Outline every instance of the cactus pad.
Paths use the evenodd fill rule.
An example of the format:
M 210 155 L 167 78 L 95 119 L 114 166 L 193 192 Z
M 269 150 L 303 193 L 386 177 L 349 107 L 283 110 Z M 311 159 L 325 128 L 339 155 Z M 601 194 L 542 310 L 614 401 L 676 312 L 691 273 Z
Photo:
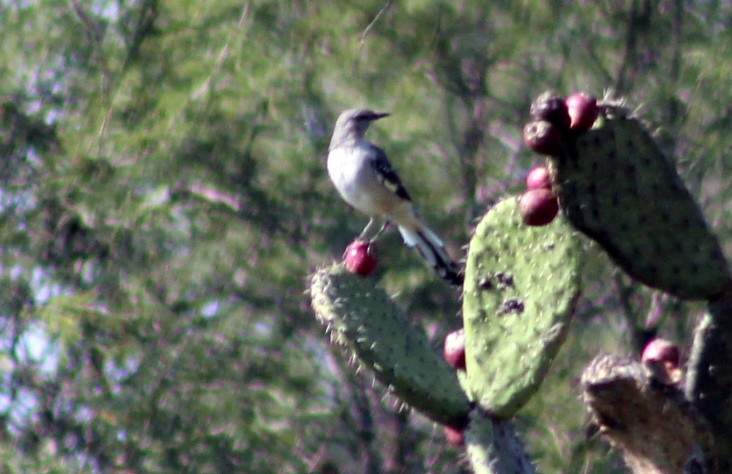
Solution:
M 567 332 L 580 287 L 581 244 L 575 232 L 560 215 L 549 226 L 531 227 L 524 224 L 519 211 L 518 198 L 510 198 L 499 203 L 484 216 L 471 241 L 467 260 L 463 310 L 466 345 L 467 376 L 463 381 L 470 396 L 494 416 L 507 417 L 513 415 L 538 389 Z
M 377 379 L 383 383 L 405 403 L 417 409 L 426 416 L 439 423 L 460 427 L 467 421 L 469 402 L 461 388 L 454 370 L 449 367 L 442 357 L 441 353 L 432 348 L 425 332 L 410 321 L 381 288 L 375 286 L 372 280 L 350 274 L 339 265 L 319 269 L 311 278 L 312 305 L 320 322 L 326 326 L 334 342 L 345 347 L 362 365 L 370 368 Z
M 716 237 L 709 229 L 702 213 L 677 173 L 675 168 L 640 122 L 620 106 L 605 103 L 600 106 L 601 115 L 593 129 L 568 140 L 560 156 L 551 159 L 556 191 L 563 209 L 574 226 L 599 243 L 616 263 L 631 276 L 652 287 L 658 288 L 685 299 L 707 299 L 719 293 L 730 278 L 727 264 Z

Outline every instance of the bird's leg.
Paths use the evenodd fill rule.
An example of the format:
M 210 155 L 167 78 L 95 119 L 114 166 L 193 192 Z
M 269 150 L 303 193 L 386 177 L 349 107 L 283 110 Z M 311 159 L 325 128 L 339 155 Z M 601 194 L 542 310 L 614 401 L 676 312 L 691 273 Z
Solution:
M 382 220 L 376 217 L 372 217 L 369 222 L 360 235 L 358 239 L 366 240 L 369 242 L 374 242 L 381 234 L 385 229 L 390 221 L 384 220 L 379 229 L 374 234 L 374 230 Z M 373 236 L 369 235 L 373 233 Z
M 368 240 L 367 237 L 370 232 L 372 232 L 375 222 L 375 218 L 372 217 L 369 221 L 368 223 L 361 233 L 358 238 L 362 240 Z
M 372 243 L 374 241 L 386 230 L 390 223 L 388 219 L 383 221 L 383 223 L 376 234 L 371 240 Z

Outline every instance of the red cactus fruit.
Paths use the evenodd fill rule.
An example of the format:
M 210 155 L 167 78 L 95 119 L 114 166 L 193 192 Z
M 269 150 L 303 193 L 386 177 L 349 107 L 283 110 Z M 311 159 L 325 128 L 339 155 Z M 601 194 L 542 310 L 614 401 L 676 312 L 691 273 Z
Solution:
M 585 131 L 591 129 L 599 114 L 597 103 L 597 99 L 593 96 L 586 93 L 580 92 L 570 95 L 566 100 L 566 104 L 570 120 L 570 129 L 580 131 Z
M 675 368 L 680 366 L 680 351 L 678 346 L 664 339 L 657 338 L 650 341 L 645 347 L 642 353 L 641 360 L 645 363 L 658 362 L 667 363 Z
M 461 328 L 448 334 L 445 338 L 443 354 L 445 359 L 449 365 L 457 370 L 465 370 L 466 366 L 465 353 L 465 336 L 464 329 Z
M 543 166 L 537 166 L 531 170 L 527 176 L 526 181 L 526 185 L 529 190 L 542 188 L 551 189 L 551 176 L 547 167 Z
M 360 239 L 356 239 L 348 246 L 344 254 L 344 259 L 346 264 L 346 268 L 351 272 L 363 276 L 369 276 L 376 269 L 378 261 L 372 245 L 368 242 Z
M 561 131 L 567 130 L 570 125 L 570 118 L 565 100 L 557 94 L 551 91 L 547 91 L 538 96 L 532 103 L 530 109 L 530 113 L 535 119 L 548 121 L 557 127 Z
M 528 190 L 520 197 L 519 204 L 520 211 L 524 221 L 527 225 L 534 226 L 542 226 L 551 223 L 556 216 L 559 208 L 558 199 L 550 189 L 542 188 Z
M 562 135 L 559 129 L 550 122 L 543 120 L 539 120 L 528 123 L 524 128 L 523 133 L 523 140 L 529 148 L 540 154 L 553 156 L 557 156 L 561 152 L 562 139 Z
M 464 436 L 462 430 L 460 430 L 450 426 L 444 426 L 444 432 L 447 442 L 455 446 L 464 446 Z

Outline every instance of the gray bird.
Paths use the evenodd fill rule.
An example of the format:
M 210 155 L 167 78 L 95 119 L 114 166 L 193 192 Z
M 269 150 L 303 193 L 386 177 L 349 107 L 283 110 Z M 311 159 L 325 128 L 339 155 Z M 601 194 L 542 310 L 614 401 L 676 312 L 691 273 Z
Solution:
M 442 278 L 456 285 L 462 284 L 463 276 L 458 265 L 451 259 L 445 248 L 443 241 L 420 219 L 413 206 L 410 196 L 383 150 L 366 139 L 365 135 L 369 127 L 374 121 L 389 115 L 388 113 L 377 113 L 363 107 L 344 111 L 336 121 L 327 156 L 327 167 L 330 178 L 343 199 L 354 208 L 370 217 L 370 221 L 361 234 L 361 238 L 371 241 L 375 240 L 389 221 L 397 225 L 405 244 L 410 247 L 416 247 L 420 254 L 437 272 Z

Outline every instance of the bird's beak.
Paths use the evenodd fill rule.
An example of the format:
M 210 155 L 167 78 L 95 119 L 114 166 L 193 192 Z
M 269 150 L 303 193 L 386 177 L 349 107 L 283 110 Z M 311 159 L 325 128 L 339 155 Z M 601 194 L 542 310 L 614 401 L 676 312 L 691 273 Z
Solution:
M 374 120 L 376 120 L 392 115 L 389 113 L 376 113 L 374 117 Z

